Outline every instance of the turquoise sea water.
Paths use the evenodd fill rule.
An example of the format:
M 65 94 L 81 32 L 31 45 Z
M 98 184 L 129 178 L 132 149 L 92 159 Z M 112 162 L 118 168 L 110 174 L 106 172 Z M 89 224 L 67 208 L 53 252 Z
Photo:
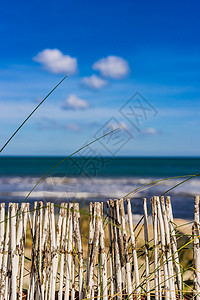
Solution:
M 75 157 L 68 160 L 63 163 L 55 169 L 41 182 L 30 196 L 28 200 L 30 202 L 37 200 L 58 202 L 76 200 L 81 203 L 95 200 L 104 201 L 110 198 L 116 198 L 123 197 L 134 189 L 147 184 L 155 180 L 171 177 L 196 174 L 200 172 L 200 158 L 155 158 L 103 157 Z M 28 193 L 43 175 L 51 169 L 55 165 L 64 158 L 61 157 L 0 157 L 0 201 L 23 201 Z M 173 190 L 168 193 L 172 198 L 175 217 L 182 217 L 192 219 L 193 215 L 193 196 L 200 193 L 200 178 L 196 178 Z M 164 181 L 160 184 L 133 194 L 132 196 L 135 213 L 139 215 L 142 211 L 142 197 L 147 197 L 149 200 L 152 195 L 159 195 L 184 179 L 175 179 L 168 181 Z
M 189 174 L 194 174 L 200 172 L 200 158 L 150 158 L 140 158 L 118 157 L 114 158 L 106 157 L 77 157 L 68 159 L 53 171 L 59 173 L 64 173 L 69 176 L 78 176 L 83 175 L 84 172 L 91 176 L 109 176 L 113 177 L 120 176 L 120 177 L 127 176 L 125 177 L 134 176 L 151 177 L 164 176 L 162 177 L 175 176 Z M 62 157 L 0 157 L 0 176 L 10 176 L 14 175 L 27 176 L 41 176 L 53 166 L 63 159 Z

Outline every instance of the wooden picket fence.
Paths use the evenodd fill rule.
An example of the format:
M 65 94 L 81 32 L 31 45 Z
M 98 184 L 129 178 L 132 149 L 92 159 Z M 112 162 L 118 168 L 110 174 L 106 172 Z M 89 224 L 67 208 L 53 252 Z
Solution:
M 83 243 L 81 216 L 78 203 L 64 203 L 60 205 L 58 216 L 54 211 L 54 203 L 34 203 L 34 209 L 30 210 L 30 205 L 22 202 L 20 209 L 16 203 L 10 203 L 6 212 L 4 203 L 0 203 L 0 300 L 7 299 L 15 300 L 20 299 L 36 300 L 101 299 L 105 300 L 110 299 L 152 299 L 159 300 L 165 298 L 174 300 L 183 298 L 183 280 L 179 258 L 179 250 L 177 246 L 176 229 L 174 222 L 170 197 L 152 197 L 151 202 L 151 207 L 147 208 L 147 200 L 143 198 L 143 217 L 140 224 L 134 225 L 130 199 L 111 200 L 106 203 L 90 203 L 88 219 L 87 247 Z M 199 197 L 195 196 L 195 215 L 193 227 L 194 261 L 194 283 L 193 296 L 198 300 L 200 299 L 200 263 L 199 230 Z M 138 234 L 136 238 L 136 229 L 141 226 L 143 238 L 143 246 L 138 248 Z M 151 235 L 149 221 L 151 221 Z

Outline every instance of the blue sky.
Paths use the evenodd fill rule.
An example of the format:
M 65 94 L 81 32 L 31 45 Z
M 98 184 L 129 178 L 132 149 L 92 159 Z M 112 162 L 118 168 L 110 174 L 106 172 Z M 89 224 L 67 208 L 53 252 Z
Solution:
M 54 92 L 32 117 L 4 150 L 0 155 L 67 155 L 108 130 L 122 125 L 118 136 L 94 144 L 93 149 L 101 155 L 156 156 L 199 156 L 200 142 L 199 138 L 200 116 L 200 41 L 199 32 L 200 24 L 199 13 L 200 5 L 199 1 L 85 1 L 36 1 L 28 2 L 23 0 L 19 2 L 13 1 L 2 2 L 0 16 L 0 34 L 1 38 L 0 57 L 0 148 L 12 133 L 46 94 L 62 79 L 65 74 L 71 73 L 61 86 Z M 133 116 L 122 114 L 121 108 L 125 105 L 130 108 L 129 104 L 138 107 L 138 99 L 135 92 L 142 96 L 139 101 L 148 108 L 146 116 L 136 107 L 134 112 L 138 115 L 139 129 L 133 123 Z M 113 141 L 118 139 L 117 147 Z

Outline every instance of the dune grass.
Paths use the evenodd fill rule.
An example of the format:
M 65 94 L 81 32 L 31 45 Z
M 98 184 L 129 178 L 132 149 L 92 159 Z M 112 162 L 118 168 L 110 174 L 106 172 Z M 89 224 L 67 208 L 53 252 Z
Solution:
M 191 224 L 183 220 L 176 220 L 175 223 L 177 232 L 176 233 L 178 241 L 178 248 L 180 260 L 182 271 L 183 280 L 184 284 L 183 289 L 188 292 L 188 291 L 193 292 L 193 272 L 192 249 L 192 237 L 191 226 L 186 228 Z M 134 189 L 127 194 L 123 198 L 124 200 L 131 196 L 132 198 L 138 191 L 143 191 L 152 187 L 156 185 L 161 184 L 165 181 L 169 181 L 173 179 L 179 179 L 186 178 L 180 182 L 164 192 L 161 196 L 166 194 L 177 187 L 198 176 L 200 176 L 200 173 L 190 175 L 185 175 L 161 179 L 153 181 L 150 183 L 142 185 L 139 187 Z M 145 271 L 144 260 L 144 245 L 145 245 L 143 236 L 144 236 L 142 221 L 143 217 L 135 226 L 134 229 L 137 243 L 137 247 L 138 259 L 140 267 L 140 275 L 143 276 Z M 81 211 L 81 221 L 82 235 L 83 249 L 84 257 L 86 258 L 87 254 L 88 235 L 89 225 L 89 215 L 86 209 L 84 207 Z M 36 187 L 40 184 L 43 179 L 51 173 L 51 171 L 78 152 L 99 140 L 103 138 L 107 135 L 111 134 L 120 129 L 118 128 L 92 141 L 83 147 L 80 148 L 72 153 L 55 165 L 45 174 L 44 174 L 28 194 L 24 200 L 24 202 L 27 201 L 30 195 Z M 18 132 L 42 104 L 55 90 L 66 78 L 68 76 L 67 74 L 50 92 L 35 108 L 21 124 L 2 147 L 0 150 L 1 153 L 7 146 Z M 29 278 L 31 253 L 29 250 L 31 250 L 31 242 L 30 227 L 27 232 L 26 245 L 27 252 L 25 254 L 25 262 L 26 260 L 25 268 L 27 269 L 27 273 L 23 276 Z M 105 239 L 106 251 L 109 252 L 109 248 L 108 229 L 105 230 Z M 150 240 L 152 243 L 152 226 L 149 227 Z M 152 263 L 154 258 L 153 253 L 149 261 Z M 154 249 L 153 245 L 150 242 L 150 248 Z M 151 282 L 152 291 L 154 287 L 153 282 Z M 87 263 L 85 258 L 83 263 Z M 105 220 L 106 225 L 107 220 Z

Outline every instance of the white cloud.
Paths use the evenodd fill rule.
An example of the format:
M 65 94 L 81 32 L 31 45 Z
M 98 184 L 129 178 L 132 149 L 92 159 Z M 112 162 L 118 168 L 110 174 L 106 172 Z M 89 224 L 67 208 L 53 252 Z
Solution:
M 63 109 L 67 109 L 78 110 L 85 109 L 89 107 L 89 103 L 85 100 L 78 98 L 76 95 L 72 94 L 71 93 L 62 106 Z
M 65 127 L 65 128 L 73 131 L 78 132 L 80 131 L 80 126 L 79 125 L 75 123 L 70 123 L 72 124 L 67 124 Z
M 142 132 L 144 133 L 142 134 L 149 135 L 158 135 L 159 133 L 159 131 L 157 129 L 153 128 L 148 128 Z
M 108 126 L 110 130 L 114 130 L 120 128 L 121 130 L 126 129 L 124 130 L 128 129 L 128 127 L 123 121 L 119 121 L 121 122 L 113 123 L 109 124 Z
M 47 71 L 58 74 L 61 73 L 69 73 L 71 74 L 76 73 L 78 68 L 77 63 L 77 59 L 73 58 L 68 55 L 64 55 L 62 52 L 57 49 L 46 49 L 41 52 L 37 54 L 37 56 L 33 58 L 33 60 L 42 64 Z
M 114 56 L 109 56 L 105 58 L 103 58 L 93 64 L 93 69 L 95 70 L 99 70 L 102 76 L 111 78 L 116 79 L 120 79 L 126 76 L 130 71 L 130 69 L 127 61 L 120 57 Z
M 44 98 L 38 97 L 33 100 L 33 101 L 35 104 L 39 104 L 43 99 Z
M 107 81 L 104 79 L 103 79 L 96 75 L 92 75 L 89 77 L 84 77 L 81 81 L 81 82 L 83 85 L 88 87 L 92 89 L 99 89 L 107 85 L 108 85 L 108 81 Z

